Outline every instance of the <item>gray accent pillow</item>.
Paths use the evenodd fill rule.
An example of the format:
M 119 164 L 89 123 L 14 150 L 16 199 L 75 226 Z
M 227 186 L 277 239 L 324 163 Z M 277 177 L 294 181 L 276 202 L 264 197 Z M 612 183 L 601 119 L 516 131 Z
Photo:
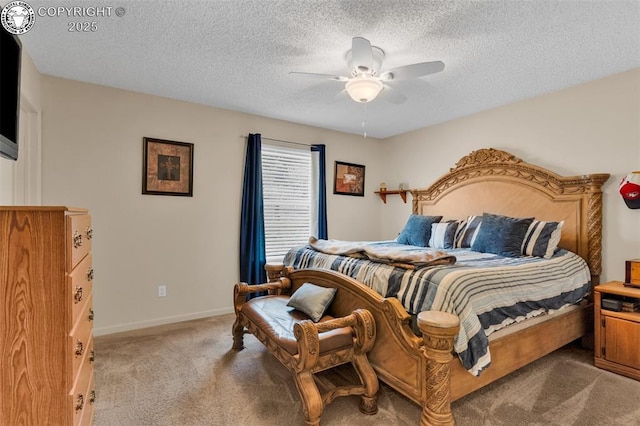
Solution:
M 311 283 L 305 283 L 299 288 L 298 288 L 290 298 L 287 305 L 308 315 L 314 322 L 318 322 L 320 320 L 331 303 L 337 291 L 337 288 L 327 288 L 315 285 Z
M 525 236 L 534 218 L 516 218 L 486 213 L 483 213 L 482 220 L 477 235 L 471 246 L 473 251 L 497 254 L 509 257 L 517 257 L 522 255 L 522 248 Z

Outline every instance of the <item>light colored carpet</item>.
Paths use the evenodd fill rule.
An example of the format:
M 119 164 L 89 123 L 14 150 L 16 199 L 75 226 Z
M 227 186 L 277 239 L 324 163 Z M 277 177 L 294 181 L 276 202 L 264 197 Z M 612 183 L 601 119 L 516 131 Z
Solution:
M 227 425 L 304 425 L 299 397 L 290 373 L 251 335 L 245 335 L 245 350 L 238 352 L 232 350 L 231 325 L 235 315 L 225 315 L 95 338 L 96 361 L 95 376 L 97 398 L 94 422 L 96 426 Z M 453 404 L 453 412 L 458 425 L 640 425 L 640 382 L 592 367 L 592 353 L 576 347 L 566 347 Z M 322 425 L 418 425 L 422 409 L 382 383 L 378 398 L 379 412 L 374 416 L 362 415 L 358 409 L 358 396 L 338 398 L 325 409 L 322 416 Z M 351 374 L 349 370 L 326 373 L 329 379 Z

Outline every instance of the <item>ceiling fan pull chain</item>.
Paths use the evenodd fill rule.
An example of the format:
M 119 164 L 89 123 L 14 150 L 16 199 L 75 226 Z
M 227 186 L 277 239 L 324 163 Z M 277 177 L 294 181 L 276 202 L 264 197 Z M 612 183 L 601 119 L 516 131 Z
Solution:
M 366 120 L 366 103 L 363 103 L 363 117 L 362 124 L 363 134 L 363 138 L 365 138 L 367 137 L 366 128 L 365 130 Z

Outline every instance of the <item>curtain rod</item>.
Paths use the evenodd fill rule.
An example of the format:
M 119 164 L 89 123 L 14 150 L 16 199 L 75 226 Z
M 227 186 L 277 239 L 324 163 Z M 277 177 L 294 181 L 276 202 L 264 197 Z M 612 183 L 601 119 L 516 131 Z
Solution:
M 262 136 L 261 135 L 261 139 L 263 139 L 278 142 L 289 144 L 304 146 L 310 147 L 314 145 L 312 144 L 307 144 L 296 142 L 289 141 L 277 139 L 270 138 Z M 248 137 L 248 135 L 244 135 L 241 137 L 246 138 Z

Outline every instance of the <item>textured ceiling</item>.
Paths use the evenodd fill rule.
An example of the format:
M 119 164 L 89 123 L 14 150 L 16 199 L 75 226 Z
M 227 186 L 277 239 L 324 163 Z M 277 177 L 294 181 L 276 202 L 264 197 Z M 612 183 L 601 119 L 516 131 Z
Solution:
M 20 38 L 40 71 L 45 74 L 193 102 L 357 134 L 361 134 L 363 118 L 368 137 L 384 138 L 638 67 L 640 67 L 640 1 L 603 0 L 505 1 L 302 1 L 236 0 L 228 1 L 27 1 L 37 13 L 34 27 Z M 409 98 L 401 105 L 385 101 L 383 94 L 364 108 L 342 92 L 344 83 L 311 79 L 287 73 L 291 71 L 346 75 L 345 55 L 354 36 L 364 37 L 386 52 L 382 70 L 417 62 L 441 60 L 445 63 L 445 71 L 410 81 L 398 81 L 390 84 Z M 43 7 L 111 7 L 111 16 L 98 17 L 42 16 Z M 68 32 L 72 22 L 96 22 L 96 32 Z M 124 7 L 124 17 L 116 16 L 115 7 Z

